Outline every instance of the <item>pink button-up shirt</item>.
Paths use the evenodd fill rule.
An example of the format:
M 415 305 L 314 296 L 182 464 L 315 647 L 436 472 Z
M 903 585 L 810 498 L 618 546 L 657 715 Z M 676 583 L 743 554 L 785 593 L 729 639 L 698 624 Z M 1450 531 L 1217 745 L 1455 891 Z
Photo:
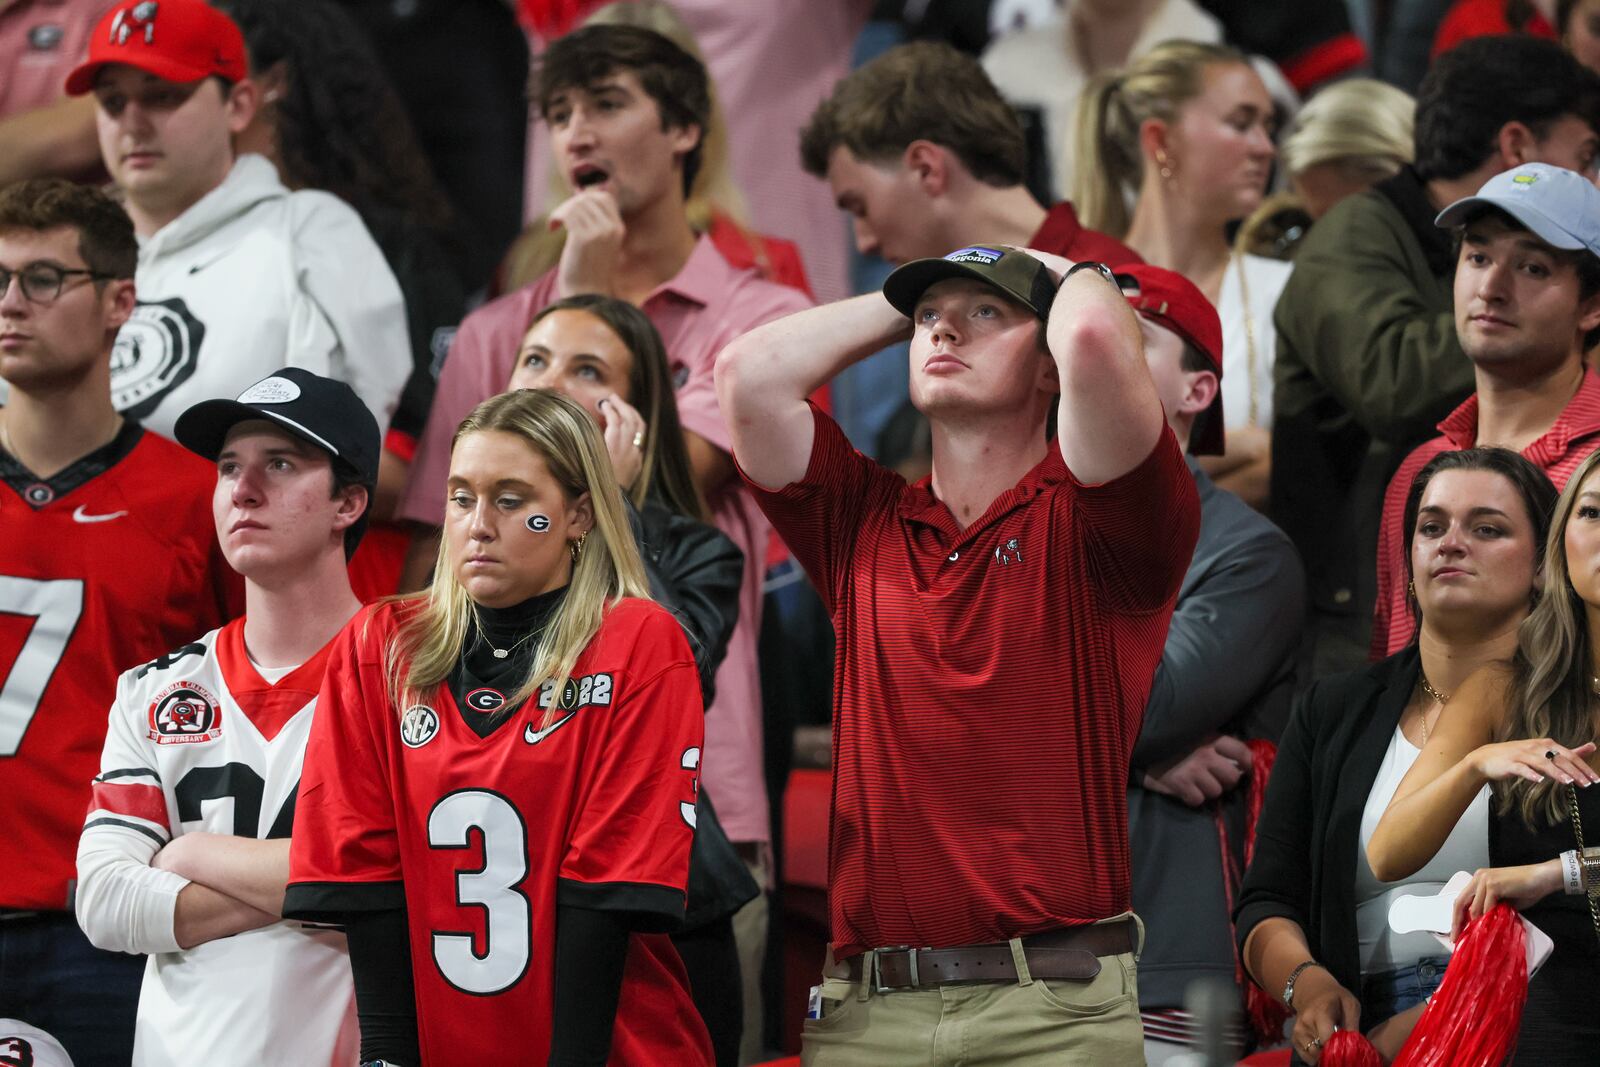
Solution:
M 91 29 L 116 0 L 18 0 L 0 7 L 0 118 L 53 104 L 63 97 L 65 77 L 85 56 Z
M 762 580 L 770 526 L 738 479 L 734 477 L 709 501 L 716 526 L 739 546 L 746 558 L 738 622 L 716 679 L 716 699 L 707 711 L 702 780 L 731 841 L 768 841 L 770 830 L 763 768 L 762 717 L 756 650 L 760 621 Z M 756 326 L 811 305 L 804 293 L 762 279 L 753 269 L 734 269 L 703 236 L 678 275 L 653 291 L 640 306 L 662 335 L 673 373 L 682 428 L 731 453 L 731 442 L 712 384 L 714 358 L 729 341 Z M 449 349 L 400 513 L 403 518 L 435 526 L 442 525 L 451 440 L 457 426 L 476 404 L 505 390 L 532 315 L 557 297 L 554 270 L 529 285 L 489 303 L 464 319 Z

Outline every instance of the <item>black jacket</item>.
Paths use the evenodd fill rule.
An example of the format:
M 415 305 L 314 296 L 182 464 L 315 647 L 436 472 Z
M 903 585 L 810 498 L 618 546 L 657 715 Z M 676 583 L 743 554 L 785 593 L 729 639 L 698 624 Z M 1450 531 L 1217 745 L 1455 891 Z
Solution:
M 1302 926 L 1313 955 L 1348 991 L 1360 995 L 1360 954 L 1356 923 L 1355 879 L 1361 817 L 1379 769 L 1420 673 L 1419 655 L 1414 645 L 1369 668 L 1319 679 L 1297 702 L 1278 752 L 1258 826 L 1255 858 L 1244 878 L 1235 914 L 1236 937 L 1241 950 L 1254 926 L 1271 917 L 1289 918 Z
M 706 707 L 712 702 L 715 674 L 723 659 L 738 616 L 744 559 L 736 545 L 713 527 L 678 514 L 652 498 L 640 512 L 629 508 L 635 536 L 644 562 L 653 598 L 676 615 L 686 631 L 696 662 Z M 696 831 L 690 859 L 687 912 L 682 930 L 693 930 L 728 916 L 761 892 L 719 824 L 707 793 L 702 789 L 696 797 Z

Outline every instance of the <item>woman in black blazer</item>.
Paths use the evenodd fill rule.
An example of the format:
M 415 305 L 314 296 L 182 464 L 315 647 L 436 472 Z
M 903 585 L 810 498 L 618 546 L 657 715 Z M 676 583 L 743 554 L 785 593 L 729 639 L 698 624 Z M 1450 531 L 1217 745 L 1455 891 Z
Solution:
M 1515 452 L 1488 448 L 1442 453 L 1422 468 L 1408 494 L 1403 526 L 1419 624 L 1417 643 L 1366 669 L 1319 679 L 1299 699 L 1279 748 L 1257 833 L 1255 852 L 1235 910 L 1236 935 L 1246 970 L 1263 989 L 1286 1000 L 1296 1019 L 1291 1039 L 1298 1062 L 1316 1063 L 1332 1030 L 1361 1028 L 1392 1056 L 1442 974 L 1442 959 L 1423 958 L 1393 969 L 1362 963 L 1383 956 L 1372 947 L 1374 912 L 1387 910 L 1387 894 L 1411 882 L 1430 894 L 1447 875 L 1427 868 L 1405 882 L 1379 887 L 1365 864 L 1364 839 L 1424 743 L 1450 693 L 1479 666 L 1509 658 L 1516 645 L 1517 627 L 1530 608 L 1556 491 L 1541 471 Z M 1441 853 L 1443 862 L 1466 858 L 1473 868 L 1487 864 L 1487 833 L 1465 819 L 1455 854 Z M 1358 930 L 1358 903 L 1369 900 L 1367 948 Z

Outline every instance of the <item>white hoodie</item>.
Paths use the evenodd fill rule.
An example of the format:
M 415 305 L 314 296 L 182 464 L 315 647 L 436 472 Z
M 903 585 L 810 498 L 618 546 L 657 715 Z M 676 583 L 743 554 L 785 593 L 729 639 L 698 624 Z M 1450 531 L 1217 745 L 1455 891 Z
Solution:
M 281 366 L 298 366 L 348 383 L 385 428 L 412 366 L 402 293 L 382 254 L 355 211 L 337 197 L 321 191 L 288 191 L 269 160 L 251 153 L 238 158 L 224 182 L 141 244 L 136 279 L 138 307 L 118 336 L 112 356 L 111 383 L 115 408 L 170 439 L 177 416 L 194 403 L 211 398 L 231 398 Z

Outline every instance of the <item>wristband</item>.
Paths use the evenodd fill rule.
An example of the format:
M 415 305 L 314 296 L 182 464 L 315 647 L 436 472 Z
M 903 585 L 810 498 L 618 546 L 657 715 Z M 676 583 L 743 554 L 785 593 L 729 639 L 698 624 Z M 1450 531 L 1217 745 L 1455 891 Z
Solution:
M 1579 860 L 1577 850 L 1568 850 L 1559 855 L 1563 866 L 1564 886 L 1564 892 L 1568 895 L 1581 895 L 1584 891 L 1584 872 Z
M 1073 264 L 1062 277 L 1062 285 L 1076 273 L 1082 270 L 1091 270 L 1096 272 L 1121 293 L 1121 284 L 1108 266 L 1102 262 L 1089 260 L 1084 260 Z
M 1296 984 L 1301 974 L 1308 968 L 1321 966 L 1317 961 L 1309 959 L 1296 966 L 1286 981 L 1282 995 L 1282 1000 L 1285 1006 L 1292 1012 L 1294 1011 L 1292 1000 Z

